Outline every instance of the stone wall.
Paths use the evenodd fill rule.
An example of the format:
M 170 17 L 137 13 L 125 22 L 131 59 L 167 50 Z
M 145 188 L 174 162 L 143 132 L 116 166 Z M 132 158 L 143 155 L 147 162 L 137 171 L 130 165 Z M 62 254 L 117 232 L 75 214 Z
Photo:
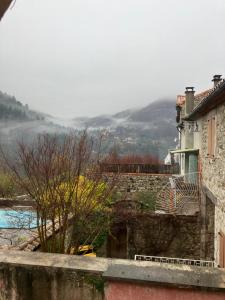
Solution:
M 132 193 L 137 192 L 149 191 L 158 192 L 169 182 L 169 177 L 172 175 L 158 174 L 120 174 L 119 176 L 118 191 L 123 193 L 130 192 Z M 110 174 L 106 175 L 110 178 Z
M 218 236 L 218 232 L 223 231 L 225 234 L 225 104 L 220 105 L 220 106 L 213 110 L 202 118 L 202 134 L 201 139 L 202 145 L 200 151 L 200 162 L 202 166 L 203 186 L 206 186 L 212 193 L 215 198 L 214 202 L 215 206 L 215 258 L 218 263 L 219 257 Z M 213 116 L 213 114 L 216 118 L 216 144 L 215 157 L 211 158 L 207 156 L 207 146 L 208 140 L 207 125 L 207 121 L 209 117 Z
M 201 201 L 200 217 L 201 227 L 201 249 L 200 258 L 204 260 L 213 260 L 214 262 L 214 249 L 215 227 L 215 205 L 209 197 L 202 190 Z
M 112 235 L 108 238 L 107 256 L 117 258 L 126 258 L 133 259 L 135 254 L 155 256 L 177 257 L 181 258 L 200 259 L 200 224 L 198 215 L 193 216 L 189 216 L 162 214 L 153 214 L 147 213 L 143 214 L 133 213 L 122 214 L 118 216 L 111 230 Z

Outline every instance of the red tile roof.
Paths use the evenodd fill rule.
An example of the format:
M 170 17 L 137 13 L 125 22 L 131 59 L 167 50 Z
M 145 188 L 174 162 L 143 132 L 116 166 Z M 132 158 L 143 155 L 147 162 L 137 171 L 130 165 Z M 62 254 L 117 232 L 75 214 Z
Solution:
M 199 102 L 209 95 L 210 93 L 213 89 L 213 88 L 206 90 L 195 95 L 195 100 Z M 177 95 L 177 99 L 176 104 L 180 106 L 182 106 L 185 102 L 186 98 L 185 95 Z
M 210 89 L 209 89 L 195 95 L 195 99 L 200 100 L 201 100 L 209 95 L 209 93 L 214 89 L 212 88 Z

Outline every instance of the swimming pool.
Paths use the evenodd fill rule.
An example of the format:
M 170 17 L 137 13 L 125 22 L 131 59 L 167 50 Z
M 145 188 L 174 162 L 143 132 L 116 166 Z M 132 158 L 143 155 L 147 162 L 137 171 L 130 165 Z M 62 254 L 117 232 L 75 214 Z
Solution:
M 36 215 L 36 211 L 26 210 L 22 210 L 4 209 L 0 209 L 0 228 L 6 228 L 10 229 L 17 228 L 29 229 L 37 227 L 36 223 L 37 223 Z

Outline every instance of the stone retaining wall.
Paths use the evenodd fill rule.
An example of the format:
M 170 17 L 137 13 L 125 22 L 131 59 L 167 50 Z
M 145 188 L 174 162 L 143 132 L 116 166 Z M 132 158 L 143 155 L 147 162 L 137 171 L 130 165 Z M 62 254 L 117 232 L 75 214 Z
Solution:
M 173 175 L 157 174 L 140 174 L 128 173 L 126 174 L 121 174 L 119 175 L 118 184 L 118 191 L 122 193 L 131 192 L 131 193 L 138 192 L 144 192 L 148 191 L 159 192 L 169 181 L 169 177 Z M 112 175 L 109 173 L 105 175 L 110 179 Z
M 112 235 L 108 238 L 107 257 L 120 258 L 126 258 L 133 259 L 135 254 L 155 256 L 160 256 L 184 258 L 196 259 L 200 259 L 200 231 L 201 227 L 198 215 L 192 216 L 145 213 L 122 213 L 117 218 L 111 230 Z

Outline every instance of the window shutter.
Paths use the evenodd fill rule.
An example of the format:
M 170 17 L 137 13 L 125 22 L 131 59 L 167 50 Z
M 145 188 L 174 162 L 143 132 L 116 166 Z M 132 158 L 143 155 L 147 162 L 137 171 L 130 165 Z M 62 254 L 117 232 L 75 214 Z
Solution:
M 225 268 L 225 237 L 223 234 L 223 268 Z
M 211 145 L 211 155 L 215 156 L 213 155 L 215 155 L 216 141 L 216 121 L 214 116 L 211 120 L 211 142 L 212 140 Z
M 208 119 L 208 126 L 207 130 L 208 140 L 208 148 L 207 155 L 209 155 L 210 157 L 212 150 L 212 138 L 211 140 L 212 132 L 212 125 L 211 127 L 212 123 L 212 120 L 210 119 Z
M 225 237 L 223 233 L 221 232 L 219 232 L 219 266 L 220 268 L 224 268 L 225 266 Z

